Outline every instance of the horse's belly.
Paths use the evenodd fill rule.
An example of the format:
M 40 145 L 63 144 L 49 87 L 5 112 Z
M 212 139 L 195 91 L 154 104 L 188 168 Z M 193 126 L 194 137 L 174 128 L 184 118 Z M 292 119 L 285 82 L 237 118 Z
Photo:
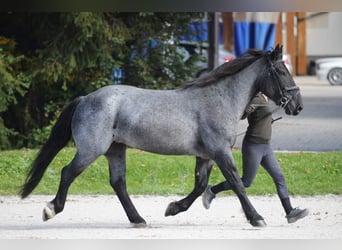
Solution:
M 140 124 L 136 126 L 131 126 L 128 130 L 118 134 L 118 136 L 116 140 L 127 145 L 131 147 L 137 148 L 142 150 L 160 154 L 175 155 L 191 155 L 195 154 L 194 147 L 195 138 L 194 137 L 194 132 L 191 128 L 183 126 L 172 124 L 168 124 L 168 126 L 162 126 L 159 122 L 158 126 L 157 124 L 149 126 L 142 126 L 145 124 Z

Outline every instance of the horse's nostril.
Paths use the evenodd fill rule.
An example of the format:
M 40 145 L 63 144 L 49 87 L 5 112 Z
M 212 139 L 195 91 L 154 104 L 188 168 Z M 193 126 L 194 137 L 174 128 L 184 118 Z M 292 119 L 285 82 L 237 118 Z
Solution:
M 296 110 L 293 112 L 293 115 L 298 115 L 303 109 L 303 107 L 301 106 L 297 106 Z

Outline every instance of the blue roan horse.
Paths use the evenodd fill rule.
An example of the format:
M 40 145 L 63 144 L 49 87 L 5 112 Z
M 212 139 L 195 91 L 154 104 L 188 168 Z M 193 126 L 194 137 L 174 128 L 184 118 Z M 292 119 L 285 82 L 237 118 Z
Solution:
M 32 166 L 20 193 L 22 198 L 27 197 L 38 184 L 51 161 L 61 149 L 65 146 L 72 136 L 77 148 L 77 153 L 71 162 L 62 170 L 59 188 L 55 198 L 43 209 L 43 219 L 47 221 L 63 210 L 69 186 L 85 169 L 101 155 L 105 155 L 109 163 L 110 173 L 110 181 L 131 223 L 136 224 L 146 224 L 145 220 L 139 215 L 126 190 L 126 169 L 125 154 L 127 146 L 159 154 L 178 155 L 192 155 L 196 157 L 195 184 L 193 191 L 184 199 L 170 204 L 165 213 L 166 216 L 173 215 L 188 209 L 197 197 L 201 195 L 207 185 L 212 164 L 212 160 L 216 162 L 225 178 L 230 182 L 240 201 L 247 219 L 252 225 L 261 227 L 266 225 L 249 200 L 237 171 L 232 155 L 231 148 L 237 135 L 237 125 L 246 107 L 257 92 L 262 91 L 278 105 L 284 108 L 288 115 L 297 115 L 302 109 L 302 99 L 299 90 L 282 61 L 282 47 L 278 46 L 274 50 L 266 52 L 251 50 L 244 56 L 224 64 L 207 74 L 175 90 L 149 90 L 128 86 L 106 86 L 86 96 L 79 97 L 70 103 L 62 112 L 51 132 L 50 137 L 40 151 Z

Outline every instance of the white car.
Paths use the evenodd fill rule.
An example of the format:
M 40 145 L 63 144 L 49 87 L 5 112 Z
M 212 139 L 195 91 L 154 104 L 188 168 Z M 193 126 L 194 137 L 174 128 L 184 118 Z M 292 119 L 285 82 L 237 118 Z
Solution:
M 290 74 L 292 75 L 293 67 L 291 62 L 291 58 L 289 54 L 283 54 L 282 59 L 284 61 L 285 65 L 287 68 Z
M 333 57 L 331 58 L 324 58 L 316 60 L 316 75 L 319 80 L 328 80 L 331 85 L 342 85 L 342 57 Z

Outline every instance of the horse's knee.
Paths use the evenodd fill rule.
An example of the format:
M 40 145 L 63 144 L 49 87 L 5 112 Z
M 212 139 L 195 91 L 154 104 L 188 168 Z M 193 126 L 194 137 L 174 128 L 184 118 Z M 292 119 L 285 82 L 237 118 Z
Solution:
M 118 181 L 117 180 L 113 180 L 111 177 L 109 181 L 111 186 L 112 186 L 115 190 L 118 185 Z
M 120 177 L 118 178 L 110 178 L 110 184 L 113 188 L 115 190 L 119 190 L 127 185 L 126 184 L 126 183 L 124 178 Z

